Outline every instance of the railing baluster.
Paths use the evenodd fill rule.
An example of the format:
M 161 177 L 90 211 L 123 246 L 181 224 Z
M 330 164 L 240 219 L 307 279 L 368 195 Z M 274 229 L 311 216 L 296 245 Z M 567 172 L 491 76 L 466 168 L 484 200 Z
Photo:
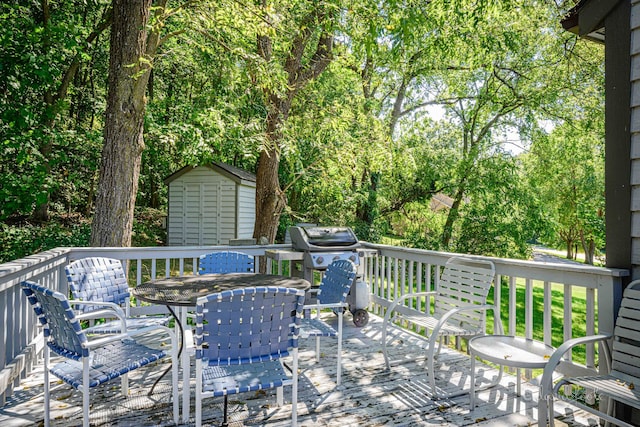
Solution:
M 572 310 L 572 294 L 573 296 L 572 287 L 570 284 L 564 284 L 564 293 L 563 298 L 564 302 L 563 309 L 564 307 L 563 318 L 563 340 L 566 341 L 572 338 L 572 319 L 573 315 Z M 572 360 L 572 355 L 567 353 L 566 357 L 570 360 Z
M 508 333 L 510 335 L 516 335 L 516 331 L 517 311 L 516 306 L 517 300 L 516 277 L 510 275 L 509 280 L 509 298 L 508 302 L 509 312 L 508 326 L 509 324 Z
M 491 313 L 494 317 L 494 333 L 498 333 L 495 322 L 496 315 L 501 320 L 501 310 L 499 309 L 501 307 L 502 295 L 501 287 L 500 285 L 502 281 L 502 277 L 500 274 L 496 274 L 496 277 L 494 283 L 494 306 L 499 308 L 498 309 L 496 313 Z
M 543 325 L 543 339 L 544 343 L 548 345 L 552 345 L 552 289 L 550 281 L 545 281 L 544 284 Z
M 594 289 L 586 289 L 586 335 L 592 335 L 596 333 L 596 328 L 595 299 L 596 299 L 595 295 L 596 293 Z M 595 357 L 595 348 L 594 344 L 589 344 L 586 348 L 586 366 L 592 368 L 596 366 Z
M 564 288 L 563 341 L 576 334 L 585 335 L 597 332 L 612 332 L 617 305 L 621 297 L 622 279 L 629 271 L 579 265 L 540 263 L 528 261 L 490 258 L 496 265 L 496 287 L 494 291 L 494 302 L 499 308 L 503 303 L 506 308 L 506 333 L 514 335 L 523 334 L 528 337 L 539 337 L 549 345 L 556 337 L 556 346 L 559 331 L 553 331 L 552 290 L 559 285 Z M 6 320 L 6 329 L 0 330 L 0 384 L 14 385 L 25 372 L 26 367 L 36 361 L 42 346 L 35 348 L 17 375 L 6 367 L 29 352 L 28 348 L 40 335 L 30 310 L 24 311 L 25 300 L 18 285 L 21 280 L 33 280 L 63 292 L 67 289 L 63 268 L 70 260 L 90 256 L 103 256 L 120 259 L 133 265 L 129 273 L 137 285 L 158 276 L 157 263 L 164 259 L 164 276 L 197 274 L 198 259 L 201 254 L 218 250 L 216 247 L 155 247 L 151 248 L 75 248 L 57 249 L 5 264 L 0 269 L 0 313 Z M 442 266 L 454 254 L 381 245 L 373 245 L 362 242 L 366 249 L 376 249 L 379 255 L 363 259 L 363 279 L 368 283 L 371 294 L 370 309 L 374 314 L 382 315 L 390 303 L 403 293 L 432 290 L 438 283 Z M 579 290 L 586 288 L 586 325 L 573 325 L 571 297 Z M 416 310 L 430 310 L 431 298 L 422 301 L 415 299 L 407 303 L 407 309 Z M 249 246 L 243 249 L 255 256 L 264 256 L 265 251 L 274 248 L 283 249 L 284 244 L 263 247 Z M 587 348 L 586 365 L 595 366 L 597 359 L 596 347 Z M 539 285 L 543 287 L 543 300 L 541 304 L 534 300 Z M 543 311 L 541 325 L 533 322 L 538 317 L 534 310 L 538 307 Z M 276 266 L 279 275 L 286 269 L 280 261 Z M 0 389 L 0 402 L 11 392 Z M 178 261 L 178 273 L 171 270 L 174 259 Z M 500 285 L 504 279 L 509 292 L 502 292 Z M 523 307 L 526 313 L 517 313 L 517 307 Z M 136 309 L 143 311 L 151 307 L 143 306 Z M 289 263 L 289 272 L 294 267 Z
M 531 279 L 527 278 L 525 282 L 525 337 L 531 339 L 533 338 L 533 305 L 534 300 L 533 295 L 533 283 Z

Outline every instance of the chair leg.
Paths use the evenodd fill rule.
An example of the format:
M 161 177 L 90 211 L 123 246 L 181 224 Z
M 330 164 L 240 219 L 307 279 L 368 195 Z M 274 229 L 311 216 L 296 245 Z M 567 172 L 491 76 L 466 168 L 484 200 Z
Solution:
M 341 362 L 342 350 L 342 343 L 343 315 L 343 311 L 339 309 L 338 318 L 338 334 L 337 363 L 337 375 L 336 384 L 339 385 L 341 384 L 341 376 L 342 366 Z
M 297 408 L 298 386 L 298 348 L 294 348 L 292 351 L 293 360 L 292 377 L 292 424 L 291 422 L 292 427 L 297 427 Z
M 390 370 L 390 365 L 386 342 L 387 336 L 387 330 L 386 332 L 387 325 L 387 321 L 386 315 L 383 323 L 381 339 L 382 349 L 386 370 Z
M 438 345 L 436 353 L 435 352 L 435 357 L 439 356 L 441 348 L 442 348 L 443 344 L 444 337 L 442 336 L 441 335 L 438 341 Z
M 89 414 L 90 394 L 90 390 L 89 383 L 90 385 L 89 374 L 89 357 L 82 357 L 83 369 L 83 379 L 82 383 L 83 405 L 83 427 L 89 427 Z
M 174 416 L 174 423 L 177 425 L 179 422 L 179 399 L 178 384 L 179 378 L 178 355 L 178 350 L 176 346 L 172 346 L 172 351 L 173 355 L 172 360 L 172 397 Z
M 429 345 L 427 353 L 427 373 L 432 391 L 433 398 L 438 398 L 438 394 L 437 394 L 435 377 L 434 360 L 437 354 L 435 350 L 436 342 L 438 339 L 438 337 L 434 337 L 432 333 L 429 340 Z M 439 351 L 440 346 L 438 346 Z
M 202 381 L 202 363 L 200 359 L 196 359 L 196 372 L 195 409 L 195 423 L 196 427 L 200 427 L 202 424 Z M 183 410 L 184 413 L 184 407 Z
M 548 402 L 546 402 L 548 411 L 548 423 L 549 427 L 553 427 L 555 426 L 554 417 L 554 411 L 553 396 L 550 396 Z
M 127 397 L 129 394 L 129 389 L 128 374 L 124 373 L 126 374 L 121 375 L 121 392 L 123 397 Z
M 320 362 L 320 336 L 316 336 L 316 362 Z
M 549 411 L 547 407 L 547 403 L 546 399 L 542 398 L 541 397 L 538 401 L 538 427 L 547 427 L 547 423 L 548 413 Z
M 228 395 L 225 394 L 224 397 L 223 419 L 223 423 L 221 425 L 221 427 L 228 427 Z
M 283 406 L 284 402 L 284 398 L 283 387 L 278 387 L 276 390 L 276 402 L 278 407 L 279 407 Z
M 49 348 L 45 343 L 44 354 L 44 427 L 50 427 L 50 393 L 49 370 L 49 360 L 50 356 L 49 352 Z

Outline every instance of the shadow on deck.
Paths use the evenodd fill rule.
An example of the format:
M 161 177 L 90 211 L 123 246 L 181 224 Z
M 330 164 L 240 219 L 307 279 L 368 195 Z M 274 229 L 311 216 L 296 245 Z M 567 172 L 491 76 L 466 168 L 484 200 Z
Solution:
M 324 339 L 321 343 L 326 344 L 320 363 L 316 363 L 313 350 L 315 344 L 310 340 L 301 340 L 298 421 L 301 426 L 483 426 L 525 426 L 537 424 L 537 386 L 523 382 L 521 398 L 516 397 L 516 378 L 512 375 L 504 375 L 501 385 L 478 393 L 475 411 L 470 412 L 468 394 L 451 399 L 431 400 L 421 342 L 404 333 L 396 334 L 390 351 L 393 361 L 391 372 L 384 370 L 384 360 L 379 344 L 382 319 L 372 315 L 368 324 L 361 328 L 355 328 L 348 314 L 345 318 L 345 339 L 343 347 L 343 385 L 335 387 L 335 339 Z M 172 426 L 169 374 L 158 384 L 153 395 L 147 396 L 148 390 L 166 366 L 164 361 L 159 367 L 139 370 L 130 377 L 130 396 L 124 399 L 120 393 L 120 381 L 114 381 L 92 391 L 91 425 L 99 426 Z M 290 426 L 290 388 L 285 388 L 285 406 L 275 406 L 275 390 L 230 396 L 230 426 Z M 23 381 L 21 386 L 0 410 L 0 427 L 43 425 L 43 378 L 41 368 Z M 469 389 L 470 366 L 468 356 L 453 349 L 444 349 L 438 360 L 438 384 L 446 390 Z M 73 426 L 81 424 L 81 394 L 63 385 L 52 389 L 52 426 Z M 572 426 L 592 425 L 595 421 L 570 407 L 557 404 L 557 418 Z M 205 425 L 218 426 L 222 420 L 222 399 L 206 399 L 202 414 Z M 491 380 L 498 370 L 483 364 L 478 364 L 478 376 L 483 375 L 477 384 Z M 191 422 L 193 422 L 193 396 L 192 392 Z

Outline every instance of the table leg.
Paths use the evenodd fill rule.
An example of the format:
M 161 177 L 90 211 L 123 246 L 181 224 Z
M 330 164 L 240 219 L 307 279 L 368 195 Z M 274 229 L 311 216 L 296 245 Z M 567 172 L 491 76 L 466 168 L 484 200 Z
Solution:
M 470 397 L 470 412 L 475 411 L 475 402 L 476 392 L 483 391 L 495 386 L 499 384 L 502 378 L 504 370 L 504 366 L 500 365 L 499 369 L 499 373 L 496 379 L 488 384 L 483 385 L 479 387 L 476 387 L 476 357 L 482 358 L 482 356 L 477 356 L 474 352 L 472 347 L 470 347 L 471 369 L 470 389 L 469 393 Z
M 517 396 L 520 397 L 521 397 L 521 375 L 520 368 L 517 368 L 516 372 L 517 376 Z
M 471 358 L 471 367 L 470 390 L 470 411 L 474 411 L 475 409 L 475 370 L 476 358 L 475 356 L 472 352 L 470 356 Z

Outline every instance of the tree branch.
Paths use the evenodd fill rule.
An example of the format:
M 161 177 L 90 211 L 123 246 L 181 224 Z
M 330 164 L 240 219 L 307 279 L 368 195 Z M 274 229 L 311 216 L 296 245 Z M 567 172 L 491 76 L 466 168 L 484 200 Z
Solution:
M 62 78 L 60 85 L 52 102 L 56 102 L 63 99 L 67 96 L 68 89 L 79 67 L 81 54 L 79 52 L 73 59 Z M 113 12 L 110 6 L 105 12 L 101 21 L 91 33 L 87 37 L 84 44 L 88 45 L 92 43 L 103 31 L 110 27 L 113 16 Z

